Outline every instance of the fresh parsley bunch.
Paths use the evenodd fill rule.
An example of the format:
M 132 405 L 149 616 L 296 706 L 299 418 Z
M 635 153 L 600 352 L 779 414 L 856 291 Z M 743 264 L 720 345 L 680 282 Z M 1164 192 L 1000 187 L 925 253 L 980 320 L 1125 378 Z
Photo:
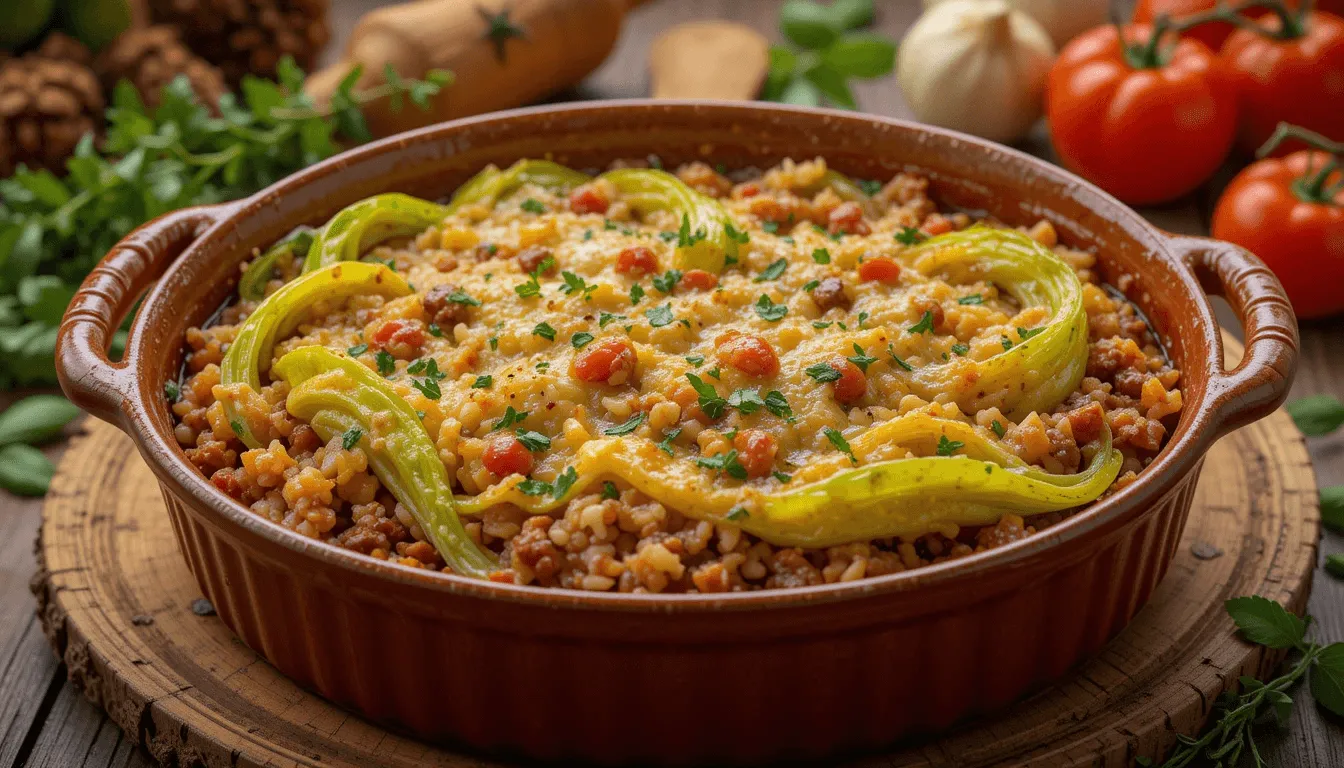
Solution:
M 799 48 L 772 46 L 769 51 L 770 65 L 763 93 L 764 100 L 811 106 L 826 103 L 853 110 L 857 105 L 849 86 L 850 78 L 870 79 L 885 76 L 893 70 L 896 46 L 892 41 L 870 33 L 856 33 L 851 30 L 870 24 L 873 17 L 873 0 L 835 0 L 829 5 L 803 0 L 790 0 L 781 7 L 780 28 L 785 37 Z
M 1316 395 L 1289 402 L 1285 408 L 1301 432 L 1308 437 L 1323 437 L 1344 427 L 1344 405 L 1338 398 L 1328 395 Z M 1320 491 L 1320 512 L 1323 525 L 1330 530 L 1344 534 L 1344 485 L 1325 486 Z M 1337 553 L 1326 556 L 1325 570 L 1335 577 L 1344 578 L 1344 554 Z
M 288 57 L 278 66 L 278 83 L 252 77 L 243 80 L 239 94 L 222 97 L 217 116 L 199 102 L 183 76 L 165 88 L 158 108 L 150 112 L 129 82 L 115 88 L 103 141 L 86 136 L 70 159 L 64 179 L 46 171 L 22 170 L 0 182 L 0 389 L 55 384 L 53 357 L 57 325 L 76 287 L 98 260 L 121 238 L 141 224 L 171 210 L 243 197 L 291 173 L 337 153 L 343 140 L 361 142 L 371 138 L 360 107 L 374 99 L 389 98 L 395 107 L 404 97 L 421 106 L 451 80 L 448 72 L 432 72 L 423 80 L 404 80 L 389 71 L 386 85 L 357 93 L 353 89 L 360 70 L 351 71 L 325 109 L 318 109 L 302 91 L 304 72 Z

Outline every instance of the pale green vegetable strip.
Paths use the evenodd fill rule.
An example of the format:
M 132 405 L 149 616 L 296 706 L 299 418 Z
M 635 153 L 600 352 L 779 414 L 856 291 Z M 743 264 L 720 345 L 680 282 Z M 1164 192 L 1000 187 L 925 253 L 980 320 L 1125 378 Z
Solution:
M 675 251 L 675 265 L 679 270 L 702 269 L 716 274 L 722 271 L 728 261 L 738 258 L 739 242 L 728 234 L 727 226 L 733 222 L 725 208 L 717 201 L 695 191 L 675 176 L 661 170 L 643 169 L 621 169 L 606 172 L 599 177 L 613 183 L 630 206 L 642 214 L 654 211 L 671 211 L 682 221 L 687 243 L 679 239 Z
M 503 172 L 494 166 L 489 166 L 463 184 L 452 197 L 448 206 L 449 213 L 455 212 L 464 205 L 475 203 L 493 203 L 528 184 L 533 184 L 560 195 L 593 179 L 587 175 L 548 160 L 519 160 Z
M 459 574 L 483 578 L 498 567 L 493 557 L 479 548 L 467 535 L 455 510 L 449 478 L 431 438 L 415 411 L 385 380 L 357 361 L 320 346 L 297 348 L 277 361 L 273 372 L 292 386 L 286 402 L 289 413 L 308 422 L 324 440 L 359 430 L 358 444 L 368 457 L 371 470 L 400 503 L 406 507 L 449 567 Z
M 406 281 L 384 265 L 358 262 L 341 262 L 302 276 L 287 284 L 265 299 L 240 327 L 221 364 L 221 385 L 226 388 L 243 383 L 257 393 L 261 390 L 260 375 L 262 367 L 269 364 L 273 346 L 276 340 L 292 332 L 306 316 L 309 309 L 318 302 L 338 300 L 360 294 L 377 294 L 389 297 L 409 295 L 412 291 Z M 235 398 L 231 397 L 222 401 L 226 415 L 241 440 L 251 448 L 261 448 Z
M 304 271 L 308 272 L 343 261 L 356 261 L 368 248 L 390 238 L 417 234 L 430 226 L 439 222 L 449 214 L 448 207 L 401 193 L 386 193 L 363 199 L 341 210 L 322 227 L 309 250 L 305 262 Z
M 272 278 L 276 262 L 285 257 L 305 258 L 314 241 L 315 231 L 310 228 L 303 227 L 296 230 L 278 242 L 251 262 L 239 282 L 238 291 L 241 298 L 253 301 L 261 301 L 265 296 L 265 288 Z

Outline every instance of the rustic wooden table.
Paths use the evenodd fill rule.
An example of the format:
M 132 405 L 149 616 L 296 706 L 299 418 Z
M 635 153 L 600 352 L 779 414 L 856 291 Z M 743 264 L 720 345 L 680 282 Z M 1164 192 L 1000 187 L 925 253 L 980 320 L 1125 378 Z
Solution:
M 148 767 L 152 763 L 102 713 L 67 682 L 65 669 L 53 655 L 37 623 L 28 584 L 35 568 L 31 550 L 40 519 L 41 502 L 0 495 L 0 767 L 27 765 L 60 768 Z M 748 23 L 775 38 L 779 0 L 656 0 L 631 13 L 619 45 L 606 64 L 568 97 L 575 98 L 639 97 L 646 94 L 645 53 L 653 36 L 670 24 L 693 18 L 726 18 Z M 1267 763 L 1278 768 L 1344 766 L 1344 725 L 1314 706 L 1305 688 L 1298 688 L 1291 727 L 1285 732 L 1268 737 Z M 1344 320 L 1304 324 L 1301 368 L 1292 393 L 1296 397 L 1325 392 L 1344 396 Z M 1180 202 L 1142 211 L 1157 226 L 1183 233 L 1206 234 L 1218 182 Z M 1344 583 L 1319 571 L 1310 603 L 1318 634 L 1332 640 L 1344 640 Z M 878 114 L 908 118 L 909 113 L 892 78 L 861 84 L 855 89 L 862 109 Z M 1344 433 L 1308 442 L 1321 485 L 1344 483 Z M 918 0 L 877 0 L 879 30 L 898 39 L 921 10 Z M 339 49 L 360 13 L 383 3 L 378 0 L 333 0 L 334 51 Z M 1344 536 L 1326 532 L 1321 555 L 1344 551 Z M 1022 148 L 1049 157 L 1048 143 L 1040 129 Z

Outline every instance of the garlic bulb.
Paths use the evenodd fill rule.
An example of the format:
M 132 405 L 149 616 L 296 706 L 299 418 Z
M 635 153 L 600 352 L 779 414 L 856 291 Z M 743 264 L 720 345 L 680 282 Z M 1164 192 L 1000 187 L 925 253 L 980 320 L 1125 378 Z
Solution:
M 1107 23 L 1110 0 L 1007 0 L 1010 6 L 1028 15 L 1042 25 L 1050 35 L 1056 47 L 1061 49 L 1071 39 L 1087 29 Z M 948 0 L 922 0 L 926 9 L 944 3 Z
M 897 79 L 909 105 L 919 120 L 1006 143 L 1022 137 L 1042 114 L 1044 87 L 1055 49 L 1046 30 L 1028 16 L 1011 8 L 1005 0 L 947 0 L 929 9 L 913 26 L 900 46 Z

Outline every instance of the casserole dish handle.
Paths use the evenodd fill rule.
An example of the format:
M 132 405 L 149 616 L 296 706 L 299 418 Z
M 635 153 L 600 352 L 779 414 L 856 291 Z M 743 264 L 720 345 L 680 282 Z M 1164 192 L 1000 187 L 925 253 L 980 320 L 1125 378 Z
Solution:
M 85 279 L 66 310 L 58 334 L 56 356 L 57 375 L 63 390 L 70 400 L 92 414 L 119 427 L 125 424 L 127 403 L 133 396 L 135 376 L 126 363 L 108 360 L 107 352 L 112 336 L 140 296 L 197 237 L 232 208 L 232 203 L 188 208 L 168 213 L 139 227 L 117 243 Z
M 1221 365 L 1210 373 L 1211 421 L 1214 436 L 1221 436 L 1267 415 L 1279 407 L 1286 398 L 1296 369 L 1299 347 L 1298 325 L 1289 300 L 1280 282 L 1271 270 L 1249 251 L 1231 243 L 1201 237 L 1176 237 L 1173 241 L 1184 262 L 1197 277 L 1207 293 L 1225 298 L 1239 319 L 1245 334 L 1245 352 L 1240 362 L 1232 370 L 1223 370 Z M 1221 359 L 1223 352 L 1221 337 L 1215 332 L 1217 356 Z

